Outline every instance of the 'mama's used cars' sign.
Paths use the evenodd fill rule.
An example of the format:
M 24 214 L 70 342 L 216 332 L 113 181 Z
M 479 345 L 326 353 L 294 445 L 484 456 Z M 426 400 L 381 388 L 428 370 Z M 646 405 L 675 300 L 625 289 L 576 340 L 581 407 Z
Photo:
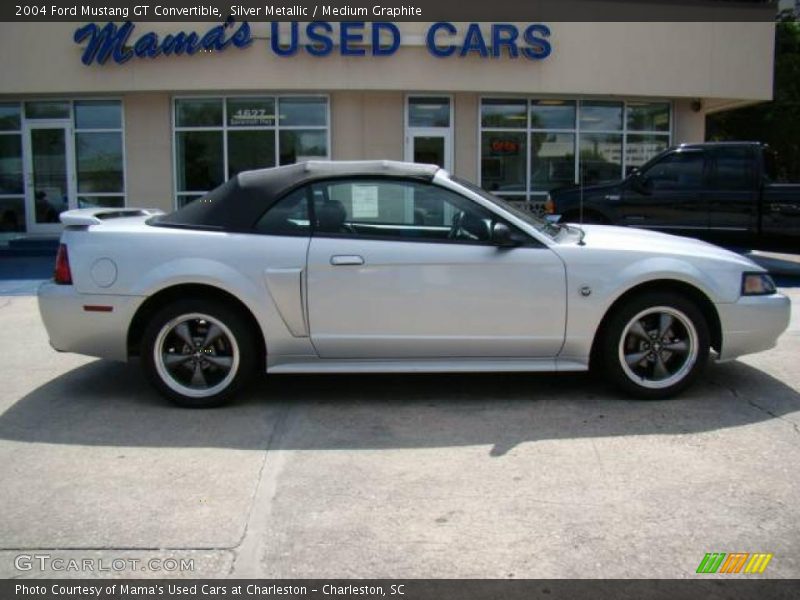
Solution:
M 73 37 L 76 44 L 85 44 L 81 58 L 84 64 L 104 64 L 110 59 L 120 65 L 134 58 L 153 58 L 172 55 L 193 55 L 199 52 L 221 52 L 231 47 L 242 49 L 247 48 L 253 41 L 250 25 L 245 21 L 238 24 L 231 18 L 223 23 L 212 27 L 203 33 L 182 31 L 161 35 L 152 31 L 136 35 L 136 25 L 129 21 L 120 25 L 110 22 L 104 24 L 90 23 L 77 28 Z M 337 52 L 344 56 L 391 56 L 400 48 L 402 37 L 399 28 L 393 22 L 341 22 L 335 25 L 325 21 L 315 21 L 302 25 L 305 40 L 301 42 L 301 23 L 292 22 L 282 31 L 279 22 L 270 22 L 269 50 L 279 56 L 287 57 L 303 52 L 316 57 L 323 57 Z M 425 45 L 430 53 L 436 57 L 467 56 L 524 58 L 538 61 L 551 55 L 550 30 L 545 24 L 535 23 L 522 28 L 508 23 L 493 23 L 485 32 L 479 23 L 472 23 L 459 27 L 449 22 L 438 22 L 430 25 L 425 36 Z

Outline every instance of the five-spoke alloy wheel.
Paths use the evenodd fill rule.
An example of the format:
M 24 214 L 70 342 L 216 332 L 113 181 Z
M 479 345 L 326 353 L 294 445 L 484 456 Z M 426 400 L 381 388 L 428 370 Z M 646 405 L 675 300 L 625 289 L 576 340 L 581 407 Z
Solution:
M 687 387 L 707 361 L 709 349 L 708 326 L 701 312 L 693 302 L 680 295 L 654 292 L 637 296 L 618 308 L 611 316 L 605 331 L 601 349 L 606 370 L 612 381 L 634 396 L 649 399 L 667 398 Z
M 256 349 L 250 332 L 239 312 L 221 303 L 203 300 L 186 300 L 171 304 L 157 314 L 148 325 L 143 338 L 141 353 L 146 371 L 158 389 L 178 404 L 189 407 L 210 407 L 222 404 L 241 386 L 254 370 Z

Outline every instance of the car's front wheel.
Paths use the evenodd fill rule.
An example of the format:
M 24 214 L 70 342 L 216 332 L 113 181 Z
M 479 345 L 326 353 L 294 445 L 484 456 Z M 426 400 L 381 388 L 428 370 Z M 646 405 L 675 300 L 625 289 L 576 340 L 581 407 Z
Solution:
M 180 406 L 195 408 L 205 408 L 218 406 L 226 402 L 245 385 L 255 371 L 257 351 L 254 338 L 246 321 L 238 311 L 223 303 L 203 299 L 194 300 L 188 299 L 173 303 L 158 312 L 147 325 L 142 340 L 141 357 L 148 377 L 162 394 Z
M 647 293 L 635 297 L 620 307 L 610 316 L 602 342 L 602 357 L 606 373 L 611 381 L 630 395 L 644 399 L 662 399 L 676 395 L 690 385 L 708 361 L 710 340 L 708 325 L 702 313 L 692 301 L 680 295 L 665 293 Z

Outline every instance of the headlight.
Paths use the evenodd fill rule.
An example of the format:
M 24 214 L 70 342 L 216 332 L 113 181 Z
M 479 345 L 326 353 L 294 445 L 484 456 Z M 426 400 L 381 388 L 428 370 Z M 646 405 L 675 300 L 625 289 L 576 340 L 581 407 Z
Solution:
M 745 296 L 764 295 L 774 294 L 776 291 L 775 283 L 769 275 L 765 273 L 743 273 L 742 282 L 741 294 Z

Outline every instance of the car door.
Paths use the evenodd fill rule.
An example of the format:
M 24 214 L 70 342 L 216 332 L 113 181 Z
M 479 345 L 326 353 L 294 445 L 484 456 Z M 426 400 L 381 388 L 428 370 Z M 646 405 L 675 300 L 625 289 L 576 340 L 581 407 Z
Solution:
M 759 191 L 757 185 L 757 172 L 754 152 L 756 148 L 745 146 L 727 146 L 723 145 L 711 149 L 712 164 L 708 203 L 709 209 L 709 229 L 716 233 L 746 233 L 757 229 Z
M 621 221 L 624 225 L 670 231 L 692 230 L 706 230 L 708 226 L 708 207 L 705 186 L 707 175 L 706 153 L 702 149 L 680 148 L 665 155 L 658 161 L 646 167 L 640 174 L 630 177 L 626 182 L 620 207 Z
M 515 235 L 525 237 L 521 246 L 503 249 L 490 242 L 490 227 L 500 218 L 471 200 L 442 187 L 416 181 L 375 179 L 371 180 L 336 180 L 313 185 L 316 226 L 309 249 L 307 269 L 308 311 L 312 342 L 322 358 L 362 358 L 554 357 L 563 344 L 565 322 L 565 273 L 562 261 L 550 249 L 516 229 Z

